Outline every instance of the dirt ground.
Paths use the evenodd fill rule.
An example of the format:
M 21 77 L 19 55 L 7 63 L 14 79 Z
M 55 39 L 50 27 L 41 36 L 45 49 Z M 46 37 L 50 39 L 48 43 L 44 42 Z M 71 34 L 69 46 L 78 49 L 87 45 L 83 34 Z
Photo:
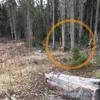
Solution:
M 11 95 L 15 95 L 17 99 L 18 100 L 26 100 L 65 100 L 65 98 L 62 94 L 62 91 L 58 92 L 59 90 L 59 89 L 52 87 L 48 85 L 44 76 L 44 74 L 53 71 L 61 71 L 62 73 L 69 74 L 78 75 L 86 77 L 94 77 L 95 75 L 96 70 L 98 70 L 97 67 L 93 66 L 92 62 L 89 67 L 76 71 L 65 71 L 61 69 L 56 68 L 49 60 L 46 53 L 41 52 L 41 50 L 36 50 L 34 47 L 29 49 L 24 41 L 13 41 L 2 39 L 0 39 L 0 100 L 6 100 L 2 98 L 4 98 L 8 97 Z M 56 52 L 54 55 L 58 57 L 58 54 L 62 54 L 60 55 L 63 56 L 66 54 Z M 69 54 L 69 60 L 71 59 Z M 54 99 L 54 96 L 56 96 L 55 99 Z M 53 99 L 49 99 L 52 98 L 53 98 Z M 67 54 L 68 56 L 68 53 Z

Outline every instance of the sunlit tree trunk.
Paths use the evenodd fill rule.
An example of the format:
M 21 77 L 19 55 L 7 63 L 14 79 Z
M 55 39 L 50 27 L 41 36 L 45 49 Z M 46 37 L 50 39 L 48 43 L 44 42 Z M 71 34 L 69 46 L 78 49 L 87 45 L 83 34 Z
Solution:
M 62 50 L 64 50 L 65 46 L 65 24 L 62 24 Z M 62 1 L 61 10 L 61 18 L 64 19 L 65 19 L 65 0 Z

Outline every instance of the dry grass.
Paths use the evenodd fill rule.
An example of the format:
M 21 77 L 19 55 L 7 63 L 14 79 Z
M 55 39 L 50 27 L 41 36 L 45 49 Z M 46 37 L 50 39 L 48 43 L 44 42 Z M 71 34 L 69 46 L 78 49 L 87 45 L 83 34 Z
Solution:
M 47 62 L 49 62 L 45 53 L 39 53 L 39 51 L 35 51 L 33 47 L 30 52 L 27 47 L 26 47 L 24 42 L 20 41 L 15 42 L 15 41 L 9 41 L 5 43 L 2 43 L 1 41 L 0 46 L 0 91 L 7 92 L 9 90 L 10 90 L 16 93 L 25 94 L 22 92 L 26 92 L 30 90 L 33 84 L 34 80 L 34 72 L 40 73 L 44 74 L 43 73 L 50 71 L 51 67 L 51 65 Z
M 40 50 L 36 50 L 33 48 L 32 47 L 30 51 L 29 48 L 25 46 L 25 42 L 21 41 L 10 41 L 4 42 L 0 41 L 0 95 L 9 91 L 14 93 L 15 94 L 19 96 L 23 96 L 28 94 L 31 90 L 32 91 L 36 92 L 43 91 L 47 88 L 45 84 L 46 82 L 43 75 L 45 73 L 54 70 L 56 70 L 56 68 L 52 68 L 55 66 L 53 65 L 52 65 L 47 56 L 46 53 L 41 53 Z M 66 60 L 66 62 L 70 62 L 72 60 L 72 56 L 71 52 L 67 52 L 55 51 L 57 52 L 52 52 L 52 53 L 58 61 L 62 63 Z M 73 71 L 70 73 L 68 74 L 80 75 L 85 76 L 87 75 L 86 70 L 87 69 L 80 69 L 82 70 L 75 71 L 75 74 Z M 91 70 L 92 73 L 91 74 L 95 75 L 94 72 L 94 70 L 95 71 L 93 67 L 93 71 Z M 64 71 L 65 73 L 69 71 Z M 89 75 L 87 76 L 91 76 L 93 75 Z M 91 69 L 90 66 L 89 69 Z M 96 61 L 91 61 L 94 62 Z M 64 70 L 59 70 L 62 71 Z M 58 71 L 58 68 L 57 69 Z

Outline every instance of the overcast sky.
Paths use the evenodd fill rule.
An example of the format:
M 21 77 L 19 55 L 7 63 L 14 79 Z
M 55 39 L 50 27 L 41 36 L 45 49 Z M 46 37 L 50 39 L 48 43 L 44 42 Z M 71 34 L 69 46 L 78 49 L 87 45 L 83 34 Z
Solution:
M 47 0 L 43 0 L 45 4 L 46 2 L 47 4 Z M 6 1 L 4 0 L 0 0 L 0 2 L 2 1 Z M 38 0 L 34 0 L 36 1 Z M 17 1 L 18 0 L 16 0 L 16 1 Z

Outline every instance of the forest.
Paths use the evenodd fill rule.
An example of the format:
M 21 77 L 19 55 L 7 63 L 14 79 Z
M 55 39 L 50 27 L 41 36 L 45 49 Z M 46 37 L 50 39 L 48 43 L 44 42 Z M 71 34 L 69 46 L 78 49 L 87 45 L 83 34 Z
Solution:
M 66 75 L 70 75 L 87 78 L 93 78 L 100 79 L 100 21 L 100 0 L 0 0 L 0 100 L 100 100 L 99 96 L 95 99 L 91 96 L 85 99 L 83 98 L 87 96 L 79 97 L 74 97 L 69 99 L 69 95 L 67 93 L 69 90 L 66 92 L 60 88 L 51 85 L 47 82 L 45 74 L 52 72 L 59 73 Z

